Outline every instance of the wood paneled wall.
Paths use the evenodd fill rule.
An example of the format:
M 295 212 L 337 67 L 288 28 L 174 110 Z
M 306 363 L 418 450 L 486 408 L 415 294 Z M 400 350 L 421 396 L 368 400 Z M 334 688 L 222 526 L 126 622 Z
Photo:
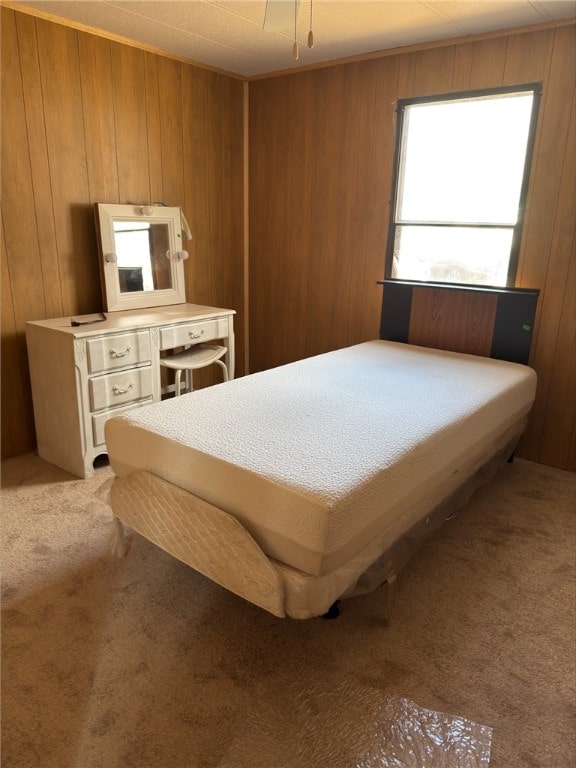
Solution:
M 243 81 L 5 8 L 1 9 L 2 101 L 2 457 L 7 458 L 36 448 L 24 329 L 25 321 L 93 312 L 102 308 L 93 208 L 93 202 L 123 203 L 157 201 L 182 206 L 195 238 L 187 244 L 191 257 L 185 265 L 188 302 L 235 308 L 239 371 L 241 375 L 244 341 L 243 166 Z
M 399 98 L 536 81 L 544 86 L 517 285 L 541 289 L 532 361 L 539 375 L 538 397 L 521 453 L 528 459 L 576 470 L 576 417 L 575 114 L 575 25 L 551 28 L 435 47 L 250 82 L 249 122 L 250 370 L 259 370 L 378 336 L 382 288 L 375 282 L 383 277 L 394 147 L 395 103 Z M 25 321 L 95 311 L 102 307 L 92 203 L 159 200 L 182 206 L 195 234 L 186 271 L 188 301 L 236 308 L 239 374 L 243 373 L 245 279 L 243 201 L 243 85 L 241 81 L 23 13 L 2 8 L 2 231 L 2 455 L 4 459 L 36 448 L 24 332 Z
M 453 44 L 250 82 L 250 370 L 262 369 L 379 336 L 381 289 L 375 282 L 383 277 L 394 149 L 395 102 L 402 98 L 542 81 L 543 91 L 517 286 L 541 289 L 532 358 L 539 377 L 537 400 L 520 454 L 528 459 L 576 471 L 576 401 L 575 148 L 575 26 L 563 26 Z

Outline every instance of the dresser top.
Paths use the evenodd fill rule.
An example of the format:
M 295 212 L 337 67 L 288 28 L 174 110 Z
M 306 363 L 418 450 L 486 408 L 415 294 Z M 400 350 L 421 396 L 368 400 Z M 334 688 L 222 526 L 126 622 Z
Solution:
M 84 316 L 80 315 L 34 321 L 27 321 L 26 325 L 39 327 L 76 337 L 83 337 L 110 333 L 110 332 L 166 325 L 181 322 L 207 319 L 219 316 L 230 316 L 235 314 L 235 310 L 185 303 L 144 309 L 119 311 L 103 313 L 107 319 L 96 322 L 89 322 L 91 318 L 96 317 L 98 313 Z M 74 320 L 79 325 L 71 325 Z

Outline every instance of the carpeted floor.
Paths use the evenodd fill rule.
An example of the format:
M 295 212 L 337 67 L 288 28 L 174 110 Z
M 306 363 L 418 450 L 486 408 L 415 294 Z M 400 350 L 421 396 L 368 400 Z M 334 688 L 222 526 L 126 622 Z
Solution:
M 79 480 L 29 454 L 2 464 L 3 538 L 3 584 L 2 767 L 12 768 L 234 768 L 254 750 L 253 766 L 277 768 L 272 753 L 283 738 L 284 764 L 290 766 L 294 725 L 307 705 L 306 738 L 313 740 L 318 754 L 330 754 L 329 768 L 379 768 L 390 763 L 366 760 L 353 752 L 364 736 L 376 739 L 381 724 L 366 703 L 405 698 L 424 708 L 492 728 L 491 768 L 567 768 L 576 765 L 575 656 L 576 475 L 520 460 L 504 468 L 490 485 L 478 492 L 464 513 L 452 520 L 424 546 L 399 579 L 390 623 L 386 619 L 382 591 L 345 601 L 337 621 L 278 619 L 230 594 L 132 533 L 132 549 L 123 561 L 109 556 L 110 513 L 95 492 L 111 474 L 104 466 L 88 481 Z

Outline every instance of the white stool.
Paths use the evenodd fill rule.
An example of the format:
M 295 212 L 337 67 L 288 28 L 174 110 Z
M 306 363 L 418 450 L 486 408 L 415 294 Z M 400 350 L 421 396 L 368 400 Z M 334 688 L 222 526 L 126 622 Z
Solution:
M 227 348 L 223 346 L 204 344 L 199 344 L 193 346 L 186 350 L 160 359 L 160 365 L 166 368 L 174 369 L 176 371 L 175 378 L 175 396 L 180 396 L 181 379 L 182 371 L 186 372 L 188 390 L 192 391 L 192 371 L 203 368 L 215 363 L 222 368 L 224 381 L 229 381 L 228 370 L 226 365 L 221 358 L 226 354 Z

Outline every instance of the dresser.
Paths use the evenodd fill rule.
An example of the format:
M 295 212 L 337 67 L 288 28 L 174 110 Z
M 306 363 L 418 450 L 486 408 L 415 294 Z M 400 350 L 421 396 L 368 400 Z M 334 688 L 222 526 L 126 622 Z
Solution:
M 160 400 L 161 396 L 160 357 L 162 352 L 189 345 L 217 340 L 228 349 L 223 359 L 230 379 L 234 378 L 234 349 L 233 310 L 189 304 L 177 304 L 164 307 L 112 312 L 102 322 L 84 323 L 82 318 L 66 317 L 25 323 L 39 457 L 85 479 L 94 473 L 94 460 L 107 452 L 104 435 L 104 426 L 107 419 Z

